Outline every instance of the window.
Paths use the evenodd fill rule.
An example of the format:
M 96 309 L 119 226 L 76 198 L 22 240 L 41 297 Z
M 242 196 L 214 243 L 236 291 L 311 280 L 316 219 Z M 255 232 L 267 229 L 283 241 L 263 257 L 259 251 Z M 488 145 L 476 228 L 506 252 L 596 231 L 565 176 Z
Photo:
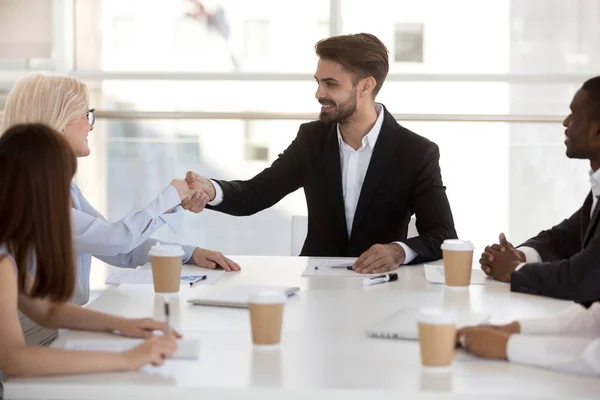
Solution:
M 52 53 L 52 1 L 22 0 L 1 0 L 0 5 L 0 63 L 0 68 L 40 68 L 40 65 L 29 65 L 32 59 L 45 60 L 51 59 Z
M 423 42 L 424 33 L 423 24 L 411 23 L 396 23 L 394 31 L 394 62 L 408 62 L 423 63 L 423 53 L 424 49 Z
M 247 161 L 260 161 L 265 162 L 269 160 L 269 133 L 263 129 L 259 121 L 246 121 L 245 126 L 245 130 L 244 159 Z
M 251 20 L 244 23 L 244 46 L 245 50 L 244 54 L 246 59 L 257 59 L 269 56 L 269 50 L 270 46 L 269 41 L 269 21 L 265 20 Z

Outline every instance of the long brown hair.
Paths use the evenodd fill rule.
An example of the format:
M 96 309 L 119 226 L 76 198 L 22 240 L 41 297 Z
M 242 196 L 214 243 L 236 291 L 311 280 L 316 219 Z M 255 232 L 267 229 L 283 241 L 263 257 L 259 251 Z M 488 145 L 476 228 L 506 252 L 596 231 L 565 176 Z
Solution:
M 39 124 L 13 125 L 0 138 L 0 245 L 5 245 L 16 261 L 18 273 L 18 287 L 20 292 L 34 298 L 45 298 L 60 302 L 68 301 L 73 294 L 75 282 L 74 256 L 71 217 L 70 183 L 76 171 L 76 157 L 65 139 L 57 132 L 45 125 Z M 26 291 L 26 273 L 30 265 L 36 268 L 30 271 L 35 277 L 30 292 Z
M 348 72 L 354 75 L 354 80 L 355 84 L 361 79 L 368 77 L 372 77 L 376 80 L 376 85 L 373 91 L 373 96 L 376 96 L 380 90 L 387 76 L 389 69 L 388 51 L 386 47 L 376 36 L 366 33 L 352 34 L 335 36 L 319 41 L 315 46 L 315 51 L 318 57 L 324 60 L 332 61 L 342 65 Z

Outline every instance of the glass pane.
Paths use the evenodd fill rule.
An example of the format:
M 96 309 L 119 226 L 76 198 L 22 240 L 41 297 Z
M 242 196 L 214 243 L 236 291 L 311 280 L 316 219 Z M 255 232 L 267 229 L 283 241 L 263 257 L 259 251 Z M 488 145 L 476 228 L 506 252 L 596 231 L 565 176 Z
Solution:
M 460 237 L 471 239 L 479 249 L 496 240 L 499 232 L 505 232 L 511 241 L 518 243 L 559 222 L 580 207 L 589 189 L 588 164 L 584 161 L 569 160 L 565 155 L 563 128 L 558 124 L 454 123 L 428 122 L 411 122 L 402 124 L 435 142 L 440 147 L 442 173 Z M 92 156 L 81 161 L 77 180 L 90 201 L 112 221 L 144 206 L 175 177 L 183 177 L 188 169 L 215 179 L 249 179 L 269 165 L 293 141 L 300 121 L 249 121 L 233 120 L 219 121 L 179 120 L 135 121 L 99 120 L 91 136 Z M 211 211 L 195 214 L 185 213 L 180 231 L 176 234 L 164 227 L 155 235 L 159 238 L 219 250 L 227 254 L 291 255 L 291 220 L 293 215 L 307 215 L 304 193 L 300 189 L 271 208 L 249 217 L 234 217 Z M 268 151 L 257 159 L 247 158 L 246 147 L 257 142 Z M 531 140 L 532 135 L 543 135 L 544 140 Z
M 92 105 L 98 109 L 109 110 L 231 112 L 316 113 L 320 111 L 320 105 L 315 98 L 317 83 L 312 81 L 127 81 L 106 80 L 101 83 L 89 82 L 90 87 L 100 87 L 102 102 Z M 566 115 L 573 95 L 583 82 L 574 84 L 557 83 L 553 84 L 522 84 L 498 82 L 422 82 L 418 81 L 402 82 L 389 80 L 385 82 L 376 100 L 386 105 L 391 112 L 399 114 L 493 114 Z
M 95 82 L 89 84 L 101 88 L 102 98 L 102 105 L 96 103 L 95 108 L 109 110 L 172 111 L 237 112 L 248 111 L 277 112 L 317 112 L 321 109 L 315 97 L 317 85 L 314 81 L 295 82 L 291 81 L 278 82 L 272 81 L 128 81 L 105 80 L 101 85 Z M 313 66 L 316 69 L 316 61 Z
M 600 3 L 596 0 L 582 0 L 575 2 L 566 2 L 562 0 L 518 0 L 490 1 L 468 0 L 399 0 L 395 1 L 371 0 L 367 8 L 364 1 L 354 0 L 342 0 L 343 33 L 369 32 L 375 34 L 389 47 L 392 72 L 445 73 L 584 73 L 595 74 L 600 66 L 600 49 L 596 42 L 600 32 L 598 21 L 600 13 Z
M 1 0 L 0 5 L 0 71 L 5 70 L 50 70 L 55 68 L 55 61 L 53 57 L 53 28 L 56 23 L 56 15 L 52 13 L 59 7 L 50 0 L 43 1 L 35 0 Z
M 100 69 L 106 71 L 261 71 L 312 71 L 315 58 L 313 47 L 317 40 L 321 39 L 329 20 L 329 1 L 313 0 L 299 2 L 278 2 L 267 0 L 259 0 L 250 2 L 235 0 L 210 1 L 188 0 L 158 0 L 154 1 L 138 0 L 103 0 L 91 2 L 87 0 L 76 0 L 76 37 L 83 39 L 77 41 L 76 52 L 76 63 L 78 69 Z

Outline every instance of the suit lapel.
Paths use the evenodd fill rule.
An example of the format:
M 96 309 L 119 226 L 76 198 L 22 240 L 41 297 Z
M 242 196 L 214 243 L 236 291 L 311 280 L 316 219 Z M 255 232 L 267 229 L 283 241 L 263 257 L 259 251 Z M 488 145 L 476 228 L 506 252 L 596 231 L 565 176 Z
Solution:
M 395 134 L 395 126 L 396 122 L 392 115 L 384 108 L 381 112 L 385 112 L 384 119 L 377 141 L 373 150 L 371 158 L 361 190 L 353 222 L 352 233 L 359 225 L 362 219 L 366 214 L 369 206 L 387 170 L 389 164 L 392 160 L 398 145 L 398 138 Z
M 330 202 L 336 223 L 342 225 L 347 240 L 347 232 L 345 216 L 345 208 L 343 196 L 340 152 L 339 147 L 336 124 L 333 124 L 325 144 L 322 168 L 325 182 L 325 194 Z
M 592 215 L 589 219 L 589 223 L 586 228 L 584 237 L 583 238 L 582 247 L 586 246 L 594 231 L 598 222 L 598 218 L 600 214 L 600 204 L 597 203 Z M 589 215 L 589 211 L 593 202 L 593 193 L 590 193 L 589 197 L 590 208 L 585 208 L 588 211 L 586 216 Z
M 580 222 L 581 220 L 581 242 L 583 247 L 584 239 L 586 235 L 587 230 L 590 223 L 590 213 L 592 202 L 592 193 L 590 192 L 587 196 L 585 200 L 581 209 Z

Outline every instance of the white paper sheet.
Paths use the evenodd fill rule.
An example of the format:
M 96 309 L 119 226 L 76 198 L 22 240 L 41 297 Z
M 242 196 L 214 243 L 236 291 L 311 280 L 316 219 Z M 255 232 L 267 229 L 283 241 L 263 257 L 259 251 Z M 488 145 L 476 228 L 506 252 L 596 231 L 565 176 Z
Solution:
M 117 352 L 123 352 L 129 350 L 143 342 L 141 339 L 116 339 L 112 340 L 66 340 L 64 348 L 69 350 L 90 351 Z M 180 339 L 177 343 L 177 349 L 171 358 L 176 359 L 198 359 L 200 354 L 200 341 L 197 339 Z
M 113 270 L 107 279 L 106 284 L 153 284 L 151 265 L 148 263 L 135 269 L 120 268 Z M 215 270 L 187 265 L 182 268 L 181 283 L 189 282 L 203 275 L 207 275 L 206 279 L 195 284 L 194 286 L 202 284 L 207 285 L 211 285 L 215 283 L 225 274 L 225 270 Z
M 445 284 L 445 280 L 444 269 L 443 265 L 437 264 L 424 264 L 425 278 L 430 283 Z M 487 275 L 480 269 L 473 269 L 471 276 L 471 285 L 486 285 L 497 284 L 501 285 L 504 283 L 495 280 L 491 277 Z
M 303 277 L 314 276 L 345 277 L 352 277 L 361 278 L 379 275 L 381 274 L 363 274 L 344 268 L 329 268 L 333 266 L 352 266 L 357 259 L 358 258 L 310 258 L 307 266 L 302 275 Z

